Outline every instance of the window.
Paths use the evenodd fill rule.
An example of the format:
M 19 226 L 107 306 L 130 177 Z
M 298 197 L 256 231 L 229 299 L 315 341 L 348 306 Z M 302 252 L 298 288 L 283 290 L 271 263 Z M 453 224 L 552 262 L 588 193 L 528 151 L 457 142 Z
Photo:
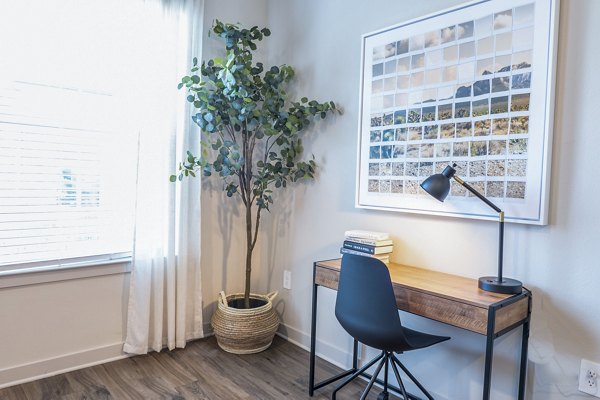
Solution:
M 6 81 L 0 88 L 0 261 L 3 266 L 33 261 L 66 259 L 95 255 L 131 252 L 132 238 L 136 150 L 134 133 L 123 131 L 112 123 L 118 120 L 117 102 L 112 94 L 99 92 L 80 87 L 56 86 L 37 79 Z
M 174 26 L 164 22 L 159 7 L 143 1 L 111 1 L 83 2 L 72 0 L 0 2 L 0 159 L 0 272 L 18 269 L 78 262 L 91 263 L 95 261 L 130 256 L 133 244 L 137 145 L 141 125 L 156 117 L 156 111 L 145 101 L 152 96 L 160 97 L 165 88 L 175 87 L 176 80 L 165 81 L 166 63 L 160 63 L 163 57 L 169 58 L 169 41 L 176 38 Z

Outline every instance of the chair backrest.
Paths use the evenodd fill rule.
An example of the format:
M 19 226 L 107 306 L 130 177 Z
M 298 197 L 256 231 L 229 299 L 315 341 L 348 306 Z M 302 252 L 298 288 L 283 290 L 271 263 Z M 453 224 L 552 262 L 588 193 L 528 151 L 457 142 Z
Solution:
M 335 310 L 336 317 L 344 329 L 352 336 L 360 342 L 377 349 L 384 350 L 397 346 L 399 342 L 406 342 L 404 335 L 388 268 L 383 262 L 374 258 L 354 255 L 343 254 Z

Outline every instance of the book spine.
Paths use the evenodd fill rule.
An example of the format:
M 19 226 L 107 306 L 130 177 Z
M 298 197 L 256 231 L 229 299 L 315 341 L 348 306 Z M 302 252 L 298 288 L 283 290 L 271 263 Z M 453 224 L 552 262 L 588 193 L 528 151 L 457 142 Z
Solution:
M 346 240 L 349 241 L 361 244 L 373 246 L 376 246 L 378 241 L 370 239 L 366 239 L 354 237 L 346 237 Z
M 373 257 L 374 255 L 366 253 L 359 251 L 348 249 L 343 247 L 340 249 L 340 253 L 343 254 L 361 255 L 362 256 Z
M 362 252 L 370 254 L 374 254 L 375 252 L 375 246 L 358 243 L 356 243 L 348 241 L 344 241 L 343 246 L 344 248 Z
M 389 259 L 388 255 L 382 256 L 374 255 L 372 254 L 346 248 L 342 247 L 340 250 L 341 255 L 342 254 L 349 254 L 363 256 L 375 258 L 380 259 Z
M 373 240 L 384 240 L 389 238 L 389 234 L 380 232 L 362 231 L 346 231 L 344 236 L 354 237 Z

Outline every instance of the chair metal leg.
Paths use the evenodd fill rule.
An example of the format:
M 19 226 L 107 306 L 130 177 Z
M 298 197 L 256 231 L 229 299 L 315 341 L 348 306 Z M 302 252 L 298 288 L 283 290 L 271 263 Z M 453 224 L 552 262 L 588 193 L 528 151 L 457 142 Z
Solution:
M 392 361 L 391 365 L 399 385 L 403 398 L 403 400 L 409 400 L 409 398 L 407 395 L 406 390 L 403 383 L 398 370 L 394 361 L 394 356 L 392 353 L 391 357 L 391 361 Z
M 384 375 L 383 376 L 383 391 L 386 392 L 387 392 L 387 377 L 389 370 L 389 364 L 390 358 L 389 353 L 387 357 L 388 361 L 388 362 L 385 363 L 385 367 L 383 370 Z
M 365 390 L 362 395 L 361 394 L 360 400 L 365 400 L 373 385 L 377 379 L 377 377 L 379 374 L 384 364 L 387 364 L 389 357 L 388 353 L 384 352 L 384 356 L 383 359 L 378 365 L 375 372 L 374 373 Z
M 337 392 L 349 383 L 358 376 L 364 372 L 374 364 L 378 361 L 385 356 L 385 352 L 382 352 L 381 354 L 370 361 L 368 363 L 353 374 L 346 380 L 338 386 L 336 387 L 332 393 L 332 400 L 336 400 L 336 398 Z
M 377 400 L 389 400 L 388 383 L 389 365 L 392 361 L 390 357 L 390 353 L 387 353 L 387 359 L 384 368 L 383 390 L 379 395 L 378 394 Z
M 399 360 L 396 356 L 392 354 L 392 364 L 393 366 L 396 362 L 398 365 L 415 384 L 426 396 L 429 400 L 434 400 L 434 399 L 418 380 L 413 376 L 410 372 Z
M 389 367 L 389 363 L 393 361 L 390 358 L 390 353 L 388 353 L 386 359 L 386 361 L 384 369 L 384 379 L 383 390 L 382 394 L 384 394 L 383 398 L 385 398 L 385 394 L 389 393 L 388 392 L 388 379 Z

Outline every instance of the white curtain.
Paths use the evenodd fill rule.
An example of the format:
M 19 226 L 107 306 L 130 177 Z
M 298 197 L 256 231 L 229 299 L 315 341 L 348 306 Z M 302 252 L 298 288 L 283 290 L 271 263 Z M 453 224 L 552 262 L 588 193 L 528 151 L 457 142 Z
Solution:
M 198 137 L 190 123 L 190 110 L 185 99 L 187 93 L 175 88 L 183 75 L 188 73 L 193 56 L 201 57 L 201 46 L 203 11 L 203 0 L 146 0 L 143 6 L 154 10 L 161 21 L 156 25 L 164 30 L 158 52 L 150 54 L 145 68 L 155 68 L 155 80 L 165 81 L 160 89 L 156 89 L 157 83 L 152 79 L 153 89 L 146 93 L 137 93 L 135 101 L 143 103 L 143 121 L 139 134 L 139 144 L 135 239 L 127 319 L 127 335 L 123 351 L 142 355 L 150 350 L 159 351 L 164 348 L 185 347 L 186 342 L 203 336 L 202 303 L 200 264 L 200 179 L 190 179 L 181 184 L 169 183 L 169 175 L 176 172 L 176 167 L 187 149 L 198 147 Z

